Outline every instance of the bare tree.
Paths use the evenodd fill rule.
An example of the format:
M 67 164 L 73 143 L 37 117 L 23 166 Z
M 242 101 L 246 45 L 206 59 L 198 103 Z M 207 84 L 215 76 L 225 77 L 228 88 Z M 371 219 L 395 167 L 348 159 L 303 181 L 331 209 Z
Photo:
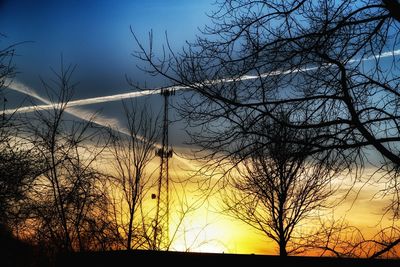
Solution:
M 104 226 L 107 220 L 107 200 L 102 181 L 103 175 L 94 168 L 94 163 L 104 149 L 107 142 L 107 136 L 102 134 L 101 129 L 95 126 L 91 121 L 85 122 L 68 119 L 66 110 L 75 86 L 71 81 L 71 77 L 74 67 L 64 68 L 63 63 L 60 74 L 55 73 L 57 78 L 52 85 L 42 81 L 44 86 L 53 105 L 51 110 L 37 110 L 33 116 L 28 115 L 26 123 L 29 135 L 27 138 L 43 164 L 42 172 L 37 178 L 26 202 L 27 212 L 27 218 L 26 222 L 34 231 L 33 236 L 39 242 L 56 250 L 83 250 L 102 247 L 97 238 L 103 233 L 97 231 L 105 231 Z
M 152 68 L 149 72 L 161 74 L 178 84 L 191 89 L 198 94 L 188 97 L 181 111 L 190 124 L 202 129 L 192 135 L 194 143 L 208 149 L 217 149 L 227 146 L 239 137 L 253 134 L 263 137 L 264 133 L 253 128 L 264 116 L 294 129 L 319 129 L 319 136 L 314 137 L 314 152 L 335 149 L 356 149 L 362 147 L 373 147 L 391 163 L 396 164 L 400 163 L 395 143 L 399 140 L 396 126 L 398 117 L 396 105 L 398 81 L 396 62 L 397 35 L 398 23 L 396 15 L 397 2 L 381 1 L 363 1 L 356 4 L 351 1 L 284 1 L 261 1 L 239 0 L 235 1 L 222 1 L 217 12 L 211 15 L 214 23 L 204 30 L 203 35 L 179 54 L 172 53 L 160 59 L 155 58 L 151 47 L 148 51 L 139 43 L 138 57 L 150 63 Z M 289 124 L 275 116 L 273 111 L 285 105 L 297 113 Z M 383 66 L 382 59 L 386 55 L 392 55 L 390 64 Z M 225 127 L 214 127 L 222 122 Z M 304 114 L 304 110 L 313 111 Z
M 123 102 L 125 118 L 125 127 L 117 130 L 111 129 L 113 136 L 110 148 L 114 165 L 112 177 L 112 216 L 121 235 L 121 240 L 125 249 L 134 249 L 169 250 L 179 238 L 186 234 L 182 227 L 189 214 L 194 212 L 200 205 L 195 201 L 189 202 L 185 188 L 189 181 L 176 177 L 171 177 L 169 193 L 170 218 L 168 228 L 164 223 L 156 222 L 157 198 L 159 182 L 158 169 L 159 163 L 155 158 L 159 154 L 160 124 L 159 115 L 153 114 L 146 104 L 135 101 Z M 159 221 L 164 221 L 165 214 L 159 215 Z M 156 168 L 150 164 L 154 160 Z M 166 239 L 168 229 L 170 239 Z
M 17 121 L 11 115 L 5 116 L 3 111 L 0 121 L 0 225 L 5 225 L 12 229 L 14 228 L 16 222 L 11 221 L 18 220 L 21 200 L 23 200 L 27 191 L 29 191 L 30 185 L 40 169 L 39 164 L 34 153 L 31 149 L 24 147 L 24 143 L 17 138 L 19 134 Z M 7 100 L 5 97 L 5 89 L 9 84 L 16 73 L 16 69 L 12 62 L 15 55 L 15 47 L 19 44 L 12 44 L 0 47 L 0 99 L 4 110 Z M 6 39 L 4 35 L 0 33 L 0 43 Z
M 6 214 L 14 195 L 18 197 L 19 186 L 22 179 L 23 178 L 15 180 L 11 177 L 10 177 L 5 173 L 0 174 L 0 217 L 1 218 L 0 224 L 3 224 L 6 217 Z M 0 48 L 0 92 L 3 97 L 3 92 L 7 79 L 12 78 L 15 74 L 15 70 L 12 64 L 12 60 L 15 52 L 13 47 L 8 46 Z M 0 164 L 4 165 L 13 164 L 12 162 L 15 158 L 12 153 L 7 144 L 10 138 L 8 127 L 8 123 L 3 116 L 0 126 L 0 146 L 2 151 L 1 155 Z M 0 41 L 4 36 L 0 33 Z
M 3 89 L 6 84 L 8 79 L 13 78 L 16 72 L 16 70 L 12 62 L 13 59 L 15 55 L 15 46 L 17 45 L 13 44 L 15 45 L 9 45 L 0 48 L 0 90 L 4 90 Z M 0 38 L 4 40 L 4 35 L 0 33 Z
M 314 154 L 334 150 L 342 156 L 342 162 L 355 163 L 362 167 L 369 149 L 385 160 L 378 167 L 386 170 L 386 193 L 394 197 L 389 209 L 398 218 L 400 206 L 398 180 L 399 154 L 399 76 L 398 63 L 400 5 L 398 1 L 375 0 L 358 1 L 346 0 L 341 1 L 325 0 L 321 1 L 301 0 L 279 1 L 227 0 L 219 2 L 217 11 L 211 14 L 212 22 L 193 43 L 189 43 L 179 54 L 172 51 L 160 58 L 155 58 L 151 43 L 149 51 L 137 40 L 139 47 L 137 56 L 150 64 L 152 74 L 160 74 L 169 79 L 175 84 L 187 87 L 196 94 L 186 95 L 185 104 L 181 106 L 181 114 L 195 130 L 191 132 L 192 143 L 211 153 L 207 153 L 208 158 L 221 160 L 232 155 L 239 154 L 243 147 L 239 146 L 233 151 L 231 143 L 244 143 L 250 135 L 262 138 L 270 138 L 257 126 L 265 117 L 294 130 L 317 129 L 318 134 L 309 140 Z M 293 113 L 290 123 L 277 117 L 275 111 L 283 107 Z
M 113 132 L 111 147 L 114 163 L 115 176 L 113 180 L 120 192 L 115 194 L 121 196 L 118 201 L 114 198 L 114 216 L 119 224 L 119 228 L 123 231 L 126 237 L 125 244 L 126 249 L 141 247 L 145 241 L 143 239 L 141 216 L 139 206 L 143 201 L 143 198 L 151 186 L 152 181 L 150 175 L 146 173 L 149 164 L 155 157 L 155 151 L 156 143 L 159 138 L 159 119 L 146 108 L 146 106 L 139 110 L 138 102 L 129 101 L 123 103 L 125 118 L 125 129 L 119 129 L 125 133 Z M 116 206 L 120 206 L 119 210 Z
M 301 230 L 297 230 L 305 221 L 317 216 L 317 212 L 329 207 L 329 199 L 336 191 L 337 187 L 332 181 L 342 168 L 337 160 L 337 155 L 327 154 L 323 161 L 313 159 L 310 155 L 312 148 L 308 140 L 312 137 L 312 133 L 305 131 L 296 131 L 280 124 L 265 120 L 263 124 L 263 131 L 269 133 L 270 140 L 257 139 L 258 145 L 249 147 L 241 152 L 250 155 L 242 157 L 242 164 L 236 166 L 236 172 L 230 180 L 234 190 L 228 187 L 224 194 L 225 203 L 229 214 L 262 232 L 269 238 L 276 242 L 279 248 L 279 255 L 284 256 L 297 251 L 299 240 L 292 241 Z M 277 117 L 285 117 L 287 122 L 289 116 L 282 113 Z M 295 139 L 297 144 L 292 144 Z M 303 238 L 306 233 L 301 233 Z
M 358 258 L 398 258 L 398 251 L 400 242 L 398 238 L 399 234 L 399 228 L 395 226 L 384 227 L 368 239 L 361 230 L 356 227 L 349 225 L 344 218 L 336 219 L 333 218 L 329 220 L 320 218 L 319 228 L 311 234 L 303 237 L 301 248 L 302 251 L 308 249 L 323 256 L 349 257 Z
M 0 224 L 9 226 L 12 230 L 18 224 L 21 206 L 29 191 L 35 178 L 39 173 L 41 169 L 41 164 L 36 159 L 35 155 L 32 150 L 26 149 L 27 150 L 17 148 L 19 144 L 12 144 L 4 143 L 0 145 L 0 220 Z

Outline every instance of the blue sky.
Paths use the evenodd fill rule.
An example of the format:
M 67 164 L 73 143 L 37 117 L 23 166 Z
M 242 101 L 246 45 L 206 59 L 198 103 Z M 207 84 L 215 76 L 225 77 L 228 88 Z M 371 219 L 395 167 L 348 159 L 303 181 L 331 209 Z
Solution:
M 46 78 L 51 77 L 50 67 L 57 69 L 60 64 L 60 56 L 62 52 L 65 62 L 78 65 L 74 78 L 80 82 L 75 98 L 99 96 L 129 91 L 130 89 L 125 79 L 125 73 L 134 80 L 156 86 L 167 85 L 147 77 L 136 68 L 137 62 L 131 55 L 136 47 L 129 29 L 130 25 L 140 39 L 147 43 L 149 30 L 153 30 L 155 46 L 160 47 L 164 41 L 164 34 L 167 30 L 170 41 L 177 50 L 184 45 L 185 40 L 193 40 L 201 27 L 210 22 L 206 14 L 213 9 L 213 0 L 204 0 L 190 1 L 186 0 L 106 1 L 50 1 L 40 0 L 34 1 L 6 0 L 0 2 L 0 32 L 7 35 L 7 39 L 1 43 L 12 43 L 26 41 L 33 41 L 19 45 L 17 49 L 18 56 L 14 60 L 19 73 L 16 79 L 40 91 L 40 85 L 39 76 Z

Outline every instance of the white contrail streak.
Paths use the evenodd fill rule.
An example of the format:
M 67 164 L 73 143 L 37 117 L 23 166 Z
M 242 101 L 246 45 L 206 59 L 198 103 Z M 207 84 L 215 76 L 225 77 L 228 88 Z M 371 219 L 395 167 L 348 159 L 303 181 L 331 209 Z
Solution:
M 117 101 L 123 99 L 138 97 L 144 95 L 156 94 L 161 92 L 162 90 L 169 89 L 180 90 L 185 88 L 178 86 L 172 86 L 167 88 L 153 90 L 149 90 L 138 92 L 134 92 L 94 98 L 78 100 L 68 102 L 65 112 L 86 121 L 90 121 L 102 126 L 109 127 L 121 133 L 129 136 L 130 134 L 126 128 L 121 126 L 118 120 L 114 119 L 106 118 L 103 116 L 93 116 L 93 112 L 85 111 L 79 108 L 79 106 L 90 104 Z M 57 108 L 57 104 L 52 103 L 47 99 L 42 97 L 29 87 L 17 81 L 12 81 L 8 80 L 6 84 L 11 84 L 8 88 L 30 96 L 39 100 L 46 104 L 23 107 L 14 109 L 9 109 L 4 111 L 5 114 L 24 113 L 33 112 L 37 110 L 45 110 L 53 108 Z M 147 140 L 142 136 L 137 135 L 136 138 L 142 141 Z M 154 147 L 159 148 L 160 144 L 155 144 Z
M 50 101 L 42 97 L 33 90 L 24 84 L 21 83 L 13 80 L 7 79 L 5 83 L 6 84 L 8 84 L 7 88 L 19 92 L 37 99 L 42 102 L 45 103 L 50 104 Z M 7 114 L 11 113 L 6 110 L 5 113 Z
M 385 58 L 388 57 L 392 57 L 399 56 L 400 54 L 400 49 L 397 50 L 385 52 L 379 55 L 367 57 L 368 58 L 363 58 L 360 60 L 365 61 L 375 59 Z M 356 60 L 350 60 L 349 62 L 359 61 L 355 59 Z
M 111 127 L 115 130 L 121 133 L 129 136 L 130 135 L 129 131 L 125 128 L 120 126 L 120 123 L 115 119 L 106 118 L 102 116 L 93 116 L 93 112 L 87 112 L 83 110 L 75 107 L 82 105 L 85 105 L 89 99 L 83 99 L 69 102 L 67 107 L 65 111 L 66 112 L 76 117 L 86 121 L 90 121 L 102 126 Z M 49 100 L 39 96 L 37 93 L 25 85 L 19 82 L 13 82 L 9 88 L 14 90 L 25 94 L 35 98 L 46 104 L 43 105 L 31 106 L 14 109 L 6 110 L 5 113 L 9 114 L 17 111 L 20 112 L 32 112 L 36 110 L 41 110 L 56 107 L 56 105 L 51 103 Z M 138 91 L 133 93 L 116 95 L 104 97 L 96 98 L 91 98 L 91 101 L 97 100 L 96 103 L 100 103 L 140 96 Z M 142 141 L 146 140 L 144 137 L 137 135 L 137 138 Z M 144 92 L 149 94 L 161 90 L 148 90 L 149 92 Z M 155 143 L 154 147 L 158 148 L 161 146 Z M 173 89 L 179 90 L 179 88 L 175 88 Z
M 144 96 L 158 94 L 162 92 L 162 90 L 172 90 L 179 91 L 177 90 L 187 89 L 187 87 L 179 86 L 172 86 L 164 88 L 147 90 L 136 92 L 125 93 L 98 97 L 69 101 L 67 105 L 68 108 L 86 105 L 117 101 Z M 25 113 L 32 112 L 36 110 L 45 110 L 49 109 L 54 108 L 56 104 L 52 103 L 48 100 L 41 97 L 35 92 L 31 89 L 25 85 L 18 82 L 12 82 L 7 88 L 26 94 L 39 100 L 46 104 L 39 105 L 35 105 L 23 107 L 12 109 L 8 109 L 3 112 L 6 114 L 21 113 Z
M 110 102 L 150 95 L 158 94 L 163 90 L 185 90 L 190 89 L 190 87 L 180 86 L 172 86 L 163 88 L 146 90 L 137 92 L 133 92 L 97 97 L 83 99 L 71 101 L 68 104 L 67 108 L 86 105 Z M 27 86 L 13 81 L 7 88 L 26 94 L 39 100 L 46 104 L 29 106 L 12 109 L 8 109 L 4 111 L 5 114 L 24 113 L 32 112 L 36 110 L 45 110 L 54 108 L 56 105 L 43 98 Z M 235 81 L 240 81 L 257 79 L 272 76 L 292 74 L 300 72 L 306 72 L 318 69 L 319 67 L 307 67 L 291 70 L 280 70 L 259 75 L 244 75 L 238 78 L 229 78 L 210 81 L 207 83 L 212 84 L 227 83 Z M 384 52 L 381 54 L 364 58 L 351 60 L 347 63 L 351 63 L 383 58 L 399 56 L 400 54 L 400 49 L 388 52 Z M 331 66 L 331 64 L 327 64 L 325 67 Z
M 42 97 L 33 90 L 27 86 L 17 81 L 11 81 L 9 80 L 5 83 L 10 84 L 8 88 L 32 97 L 46 104 L 41 105 L 36 105 L 18 108 L 5 110 L 4 112 L 5 114 L 24 113 L 32 112 L 36 110 L 55 108 L 56 104 L 52 103 L 47 99 Z M 67 105 L 66 112 L 74 116 L 87 121 L 92 121 L 97 124 L 108 127 L 112 127 L 122 133 L 126 134 L 128 133 L 119 126 L 118 120 L 114 119 L 106 118 L 102 116 L 93 116 L 93 112 L 85 111 L 81 109 L 72 107 L 71 105 Z

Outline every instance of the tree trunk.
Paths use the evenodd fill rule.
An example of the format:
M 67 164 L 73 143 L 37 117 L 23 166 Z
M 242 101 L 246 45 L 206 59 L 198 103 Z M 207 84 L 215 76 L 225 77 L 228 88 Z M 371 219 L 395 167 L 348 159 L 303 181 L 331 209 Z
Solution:
M 127 245 L 127 250 L 131 250 L 131 246 L 133 231 L 133 213 L 134 215 L 133 207 L 130 211 L 130 215 L 128 228 Z
M 279 256 L 284 257 L 286 257 L 288 255 L 286 249 L 286 243 L 282 238 L 279 243 Z

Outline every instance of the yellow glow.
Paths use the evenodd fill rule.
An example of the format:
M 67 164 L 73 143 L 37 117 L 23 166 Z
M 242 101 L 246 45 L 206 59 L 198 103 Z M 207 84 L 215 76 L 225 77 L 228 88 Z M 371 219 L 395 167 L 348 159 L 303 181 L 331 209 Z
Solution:
M 263 254 L 278 254 L 277 245 L 263 234 L 240 221 L 222 214 L 220 204 L 221 200 L 217 194 L 213 194 L 203 203 L 199 201 L 205 196 L 196 191 L 196 178 L 188 179 L 192 171 L 199 168 L 200 164 L 174 156 L 170 163 L 171 178 L 175 183 L 171 199 L 172 203 L 170 209 L 170 236 L 174 238 L 171 245 L 171 250 L 182 251 L 224 253 Z M 388 204 L 388 199 L 374 199 L 373 197 L 383 186 L 373 183 L 366 185 L 362 182 L 353 184 L 350 177 L 345 177 L 340 183 L 342 187 L 341 194 L 348 193 L 349 187 L 353 187 L 351 192 L 345 200 L 332 211 L 335 219 L 345 218 L 349 225 L 358 227 L 367 239 L 371 237 L 384 227 L 391 224 L 388 216 L 382 217 L 383 209 Z M 153 174 L 153 179 L 158 179 L 158 157 L 149 164 L 147 174 Z M 182 208 L 182 201 L 189 206 L 194 203 L 198 203 L 181 221 L 180 212 Z M 145 202 L 148 209 L 154 208 L 155 202 L 148 196 Z M 366 178 L 375 170 L 370 169 L 364 173 Z M 151 189 L 148 193 L 152 193 L 155 189 Z M 308 225 L 301 225 L 306 229 Z M 311 251 L 306 254 L 313 254 Z M 310 224 L 311 228 L 315 226 Z
M 186 218 L 184 223 L 172 245 L 173 250 L 183 251 L 202 252 L 224 253 L 265 254 L 274 254 L 275 252 L 271 242 L 263 237 L 248 226 L 230 217 L 225 216 L 211 209 L 208 205 L 204 205 Z

